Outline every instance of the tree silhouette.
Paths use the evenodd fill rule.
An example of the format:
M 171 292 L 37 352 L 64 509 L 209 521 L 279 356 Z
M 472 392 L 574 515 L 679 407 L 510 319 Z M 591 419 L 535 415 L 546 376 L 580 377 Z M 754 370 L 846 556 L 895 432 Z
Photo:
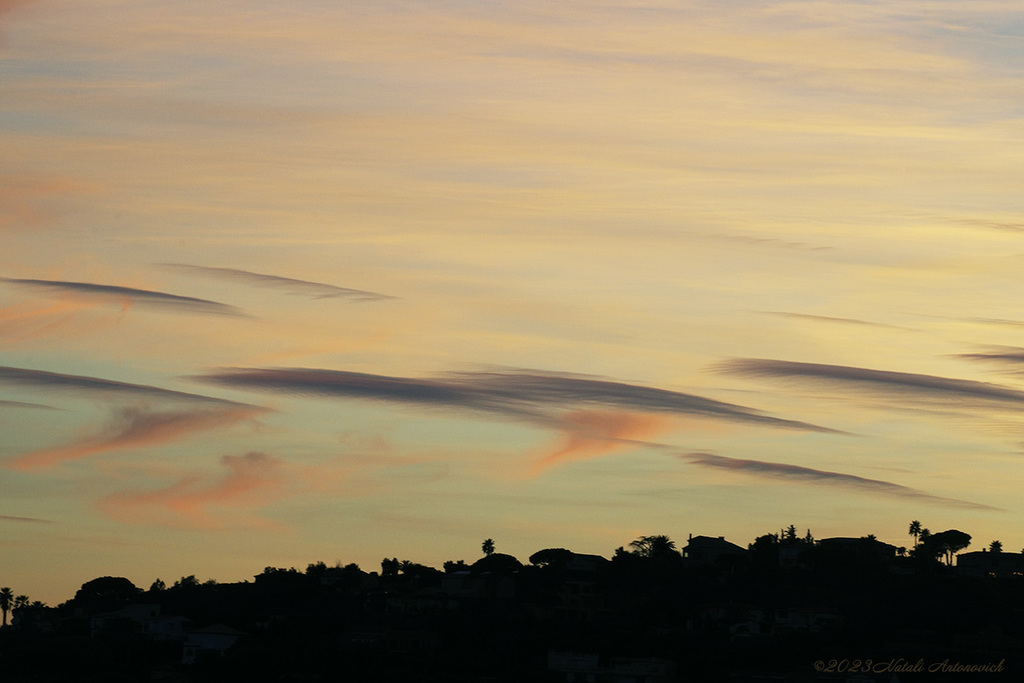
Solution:
M 918 540 L 922 532 L 922 528 L 921 523 L 917 520 L 913 520 L 910 524 L 908 533 L 914 537 L 915 541 L 915 547 L 918 543 Z
M 509 575 L 519 571 L 523 566 L 521 562 L 513 556 L 502 553 L 491 553 L 473 563 L 469 569 L 476 574 L 487 573 L 503 575 Z
M 0 608 L 3 618 L 2 625 L 7 627 L 8 621 L 8 614 L 13 605 L 14 599 L 13 593 L 10 587 L 0 588 Z
M 381 562 L 382 572 L 382 576 L 397 576 L 401 567 L 400 561 L 395 558 L 384 558 Z
M 174 583 L 173 587 L 178 588 L 194 588 L 200 585 L 196 575 L 190 575 L 188 576 L 184 576 L 179 580 Z M 263 570 L 265 574 L 272 573 L 267 570 L 272 570 L 273 568 L 268 567 Z
M 630 543 L 630 547 L 634 548 L 633 553 L 642 557 L 653 559 L 666 558 L 677 555 L 675 544 L 667 535 L 652 535 L 650 536 L 642 536 Z
M 94 579 L 83 584 L 72 600 L 74 606 L 89 610 L 111 611 L 122 607 L 137 599 L 141 592 L 131 581 L 123 577 L 104 576 Z
M 529 557 L 529 562 L 534 565 L 539 566 L 565 565 L 572 557 L 573 553 L 567 549 L 561 548 L 548 548 L 536 552 Z
M 493 540 L 489 538 L 484 540 L 482 544 L 482 550 L 484 554 L 488 556 L 493 554 L 495 551 L 495 544 Z
M 933 559 L 944 556 L 946 564 L 952 566 L 953 556 L 959 551 L 969 546 L 971 541 L 970 535 L 955 529 L 951 529 L 935 534 L 930 534 L 926 537 L 922 531 L 922 539 L 921 548 L 926 556 Z
M 779 559 L 779 549 L 780 539 L 778 534 L 770 533 L 757 537 L 753 542 L 748 545 L 748 549 L 753 562 L 762 569 L 770 567 L 777 567 Z
M 998 553 L 1002 552 L 1002 544 L 1000 540 L 995 540 L 990 543 L 989 549 L 991 551 L 989 552 Z
M 305 572 L 307 576 L 313 577 L 319 579 L 324 575 L 328 568 L 325 562 L 321 561 L 308 564 Z

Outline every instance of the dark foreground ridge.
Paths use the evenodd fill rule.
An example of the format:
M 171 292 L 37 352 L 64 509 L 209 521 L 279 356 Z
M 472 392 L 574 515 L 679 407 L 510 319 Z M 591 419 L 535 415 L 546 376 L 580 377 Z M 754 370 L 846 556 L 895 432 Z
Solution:
M 524 564 L 485 541 L 481 560 L 446 562 L 442 570 L 398 559 L 384 559 L 379 572 L 316 562 L 303 571 L 268 567 L 250 582 L 220 583 L 185 577 L 168 587 L 159 579 L 146 591 L 117 576 L 87 581 L 72 599 L 53 609 L 0 589 L 5 626 L 0 631 L 0 680 L 12 683 L 33 681 L 176 682 L 206 681 L 501 682 L 539 681 L 641 683 L 740 681 L 1024 681 L 1024 554 L 1004 552 L 996 540 L 985 551 L 956 554 L 970 545 L 970 536 L 955 530 L 934 534 L 914 523 L 910 551 L 866 537 L 821 539 L 797 535 L 795 527 L 759 537 L 745 549 L 719 537 L 691 536 L 680 551 L 667 536 L 643 536 L 607 558 L 558 548 L 539 550 Z

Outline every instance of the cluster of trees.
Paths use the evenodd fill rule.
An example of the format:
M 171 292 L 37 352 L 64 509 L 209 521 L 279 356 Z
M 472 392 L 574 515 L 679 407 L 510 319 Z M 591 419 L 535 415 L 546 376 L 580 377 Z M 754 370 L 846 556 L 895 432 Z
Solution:
M 933 534 L 917 520 L 913 520 L 909 526 L 908 533 L 914 537 L 914 545 L 908 553 L 912 557 L 928 560 L 944 559 L 947 565 L 952 565 L 955 554 L 969 546 L 972 539 L 970 535 L 956 529 L 952 529 Z M 1001 552 L 1002 544 L 997 540 L 990 545 L 990 549 L 994 552 Z
M 29 597 L 25 595 L 21 595 L 15 596 L 10 587 L 2 587 L 0 590 L 0 611 L 2 611 L 2 626 L 8 626 L 8 614 L 16 610 L 28 607 L 42 607 L 46 605 L 39 601 L 30 601 Z
M 496 552 L 495 540 L 488 538 L 481 543 L 483 557 L 469 565 L 463 560 L 445 561 L 441 570 L 408 560 L 385 558 L 381 561 L 381 577 L 416 577 L 427 579 L 446 573 L 465 571 L 504 573 L 515 571 L 525 566 L 513 556 Z M 916 519 L 909 526 L 909 534 L 914 537 L 914 545 L 909 549 L 900 546 L 896 551 L 898 555 L 928 563 L 940 561 L 952 566 L 956 553 L 968 547 L 972 540 L 969 534 L 953 529 L 933 534 Z M 813 557 L 818 541 L 808 528 L 802 536 L 793 524 L 778 531 L 758 536 L 748 547 L 755 564 L 769 566 L 777 564 L 780 548 L 793 548 L 799 551 L 810 550 Z M 614 551 L 613 559 L 622 562 L 649 560 L 656 564 L 671 565 L 682 559 L 682 553 L 668 535 L 645 535 Z M 565 548 L 546 548 L 529 556 L 528 564 L 540 567 L 563 564 L 573 553 Z M 267 567 L 257 579 L 267 579 L 279 575 L 301 575 L 300 570 Z M 310 563 L 304 575 L 318 577 L 329 568 L 324 562 Z M 181 578 L 173 584 L 174 588 L 199 587 L 200 583 L 194 575 Z M 158 578 L 150 588 L 151 592 L 166 589 L 165 583 Z M 990 543 L 989 552 L 1002 552 L 1002 543 L 997 540 Z M 860 538 L 866 545 L 879 542 L 873 533 Z M 343 569 L 358 573 L 362 571 L 357 564 L 348 564 Z M 202 585 L 217 584 L 212 579 Z M 334 569 L 342 568 L 340 562 Z
M 525 566 L 513 556 L 496 552 L 495 540 L 488 538 L 481 543 L 482 558 L 469 565 L 463 560 L 445 562 L 442 570 L 399 558 L 384 558 L 381 563 L 381 577 L 417 577 L 430 580 L 442 574 L 463 571 L 506 573 L 517 571 Z M 908 532 L 913 538 L 912 548 L 897 548 L 898 555 L 930 565 L 941 562 L 948 566 L 953 564 L 956 554 L 970 545 L 971 535 L 954 528 L 934 534 L 915 519 L 909 525 Z M 778 531 L 759 536 L 747 546 L 754 565 L 763 567 L 778 566 L 781 549 L 788 548 L 806 559 L 827 561 L 828 553 L 821 548 L 809 529 L 801 536 L 794 524 Z M 646 560 L 665 567 L 675 566 L 682 558 L 682 554 L 668 535 L 645 535 L 614 551 L 613 561 L 626 565 Z M 124 602 L 128 597 L 125 593 L 141 592 L 125 580 L 115 585 L 109 576 L 84 584 L 74 598 L 79 603 Z M 0 607 L 4 627 L 9 623 L 9 615 L 12 611 L 27 607 L 46 607 L 41 601 L 31 602 L 26 595 L 15 595 L 9 586 L 0 589 Z M 535 553 L 528 559 L 531 565 L 539 567 L 564 564 L 573 554 L 564 548 L 548 548 Z M 169 587 L 158 577 L 148 589 L 154 595 L 169 589 L 177 591 L 218 584 L 213 579 L 201 583 L 194 574 L 181 578 Z M 303 575 L 300 570 L 267 567 L 256 581 L 286 581 Z M 318 579 L 329 567 L 323 562 L 309 564 L 304 574 Z M 1002 542 L 994 539 L 987 548 L 989 552 L 1002 553 Z M 878 545 L 876 537 L 870 534 L 861 538 L 867 548 L 871 545 Z M 357 564 L 349 564 L 343 568 L 353 574 L 362 572 Z
M 252 580 L 221 584 L 191 576 L 138 588 L 127 578 L 107 576 L 84 583 L 72 599 L 51 611 L 26 612 L 18 627 L 0 630 L 0 657 L 5 681 L 72 680 L 153 680 L 172 673 L 177 681 L 296 681 L 341 680 L 390 681 L 551 680 L 565 676 L 549 669 L 549 652 L 574 652 L 599 654 L 602 665 L 632 658 L 681 665 L 694 680 L 727 682 L 756 672 L 774 680 L 811 680 L 810 664 L 824 652 L 882 656 L 969 657 L 973 662 L 994 628 L 1002 635 L 995 661 L 1024 662 L 1024 614 L 1013 607 L 1024 603 L 1024 581 L 993 581 L 947 570 L 952 555 L 970 544 L 970 537 L 953 529 L 935 534 L 912 524 L 913 547 L 894 563 L 917 571 L 892 571 L 895 549 L 872 536 L 821 540 L 792 526 L 759 536 L 744 550 L 715 538 L 693 539 L 694 563 L 683 561 L 682 545 L 666 535 L 644 535 L 615 550 L 611 562 L 558 547 L 541 549 L 522 561 L 500 552 L 491 538 L 476 546 L 475 558 L 445 562 L 443 570 L 392 557 L 382 559 L 378 573 L 366 573 L 355 564 L 313 562 L 303 569 L 267 567 Z M 182 665 L 182 633 L 220 623 L 247 635 L 223 655 Z M 159 606 L 161 617 L 183 618 L 175 642 L 143 638 L 124 619 L 109 614 L 132 603 Z

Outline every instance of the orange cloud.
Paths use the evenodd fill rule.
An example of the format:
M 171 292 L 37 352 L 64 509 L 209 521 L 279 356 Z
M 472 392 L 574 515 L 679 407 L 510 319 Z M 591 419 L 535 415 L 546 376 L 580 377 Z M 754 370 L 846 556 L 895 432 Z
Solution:
M 239 456 L 228 455 L 221 458 L 220 463 L 227 471 L 218 478 L 196 474 L 185 476 L 169 486 L 154 491 L 117 493 L 98 502 L 99 509 L 112 518 L 133 523 L 152 523 L 206 529 L 218 529 L 228 525 L 223 515 L 231 516 L 241 509 L 259 508 L 286 495 L 295 476 L 283 460 L 256 451 Z M 246 526 L 262 528 L 281 528 L 278 524 L 260 517 L 244 516 L 239 521 Z
M 671 418 L 665 416 L 612 411 L 593 411 L 585 410 L 569 413 L 561 418 L 563 437 L 558 447 L 536 460 L 530 467 L 529 476 L 536 476 L 549 467 L 567 462 L 592 458 L 641 446 L 643 441 L 671 430 L 673 422 Z
M 48 226 L 54 217 L 47 211 L 39 206 L 39 201 L 54 196 L 60 196 L 84 190 L 82 186 L 71 181 L 63 179 L 47 179 L 13 176 L 0 176 L 0 232 L 13 229 L 28 230 Z M 29 3 L 0 0 L 0 15 L 14 7 Z
M 0 15 L 20 6 L 31 4 L 29 3 L 35 0 L 0 0 Z
M 74 326 L 74 334 L 83 334 L 109 323 L 95 319 L 88 321 L 74 314 L 94 307 L 95 304 L 85 301 L 60 300 L 43 304 L 25 302 L 7 307 L 0 307 L 0 340 L 6 343 L 15 343 L 34 340 L 47 337 L 59 331 L 65 338 L 68 333 L 68 326 Z
M 144 408 L 134 407 L 121 410 L 114 421 L 98 433 L 86 435 L 70 444 L 53 448 L 38 450 L 21 455 L 10 462 L 12 468 L 23 470 L 34 470 L 53 466 L 64 461 L 78 459 L 99 453 L 128 449 L 135 449 L 161 445 L 187 437 L 199 432 L 228 426 L 242 420 L 252 418 L 265 410 L 256 406 L 232 406 L 227 407 L 156 412 Z

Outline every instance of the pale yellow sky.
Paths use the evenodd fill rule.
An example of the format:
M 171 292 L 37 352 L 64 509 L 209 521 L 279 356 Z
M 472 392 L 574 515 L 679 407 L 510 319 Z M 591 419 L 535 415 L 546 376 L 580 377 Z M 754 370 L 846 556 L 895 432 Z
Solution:
M 286 3 L 27 0 L 0 6 L 0 467 L 3 586 L 56 604 L 96 575 L 124 575 L 141 585 L 191 574 L 223 581 L 246 579 L 266 567 L 353 560 L 369 571 L 393 555 L 428 564 L 475 558 L 483 537 L 521 558 L 550 545 L 605 555 L 643 533 L 722 535 L 739 544 L 792 523 L 819 536 L 869 534 L 902 546 L 912 518 L 935 531 L 959 527 L 982 546 L 1024 547 L 1015 483 L 1021 473 L 1024 223 L 1018 179 L 1024 175 L 1024 13 L 1014 2 L 492 2 Z

